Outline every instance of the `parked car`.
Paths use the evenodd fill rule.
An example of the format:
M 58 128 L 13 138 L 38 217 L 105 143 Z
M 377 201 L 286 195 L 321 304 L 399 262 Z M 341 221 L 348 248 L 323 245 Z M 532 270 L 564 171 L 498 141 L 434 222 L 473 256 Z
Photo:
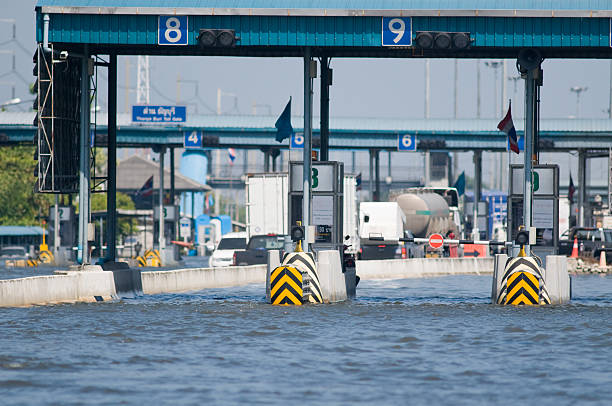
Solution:
M 233 261 L 234 265 L 244 265 L 267 264 L 267 250 L 283 250 L 285 235 L 269 234 L 267 235 L 256 235 L 251 238 L 247 246 L 245 251 L 236 251 L 233 256 L 234 260 Z
M 246 232 L 232 232 L 224 235 L 218 243 L 209 259 L 209 267 L 218 267 L 231 266 L 233 263 L 234 253 L 246 249 L 247 244 L 246 242 L 247 236 Z
M 29 256 L 25 248 L 20 246 L 8 246 L 0 248 L 0 257 L 7 259 L 29 259 Z
M 577 239 L 579 252 L 580 255 L 586 255 L 599 259 L 601 251 L 605 252 L 607 261 L 612 261 L 612 229 L 581 227 L 574 227 L 564 233 L 559 241 L 559 255 L 571 255 L 573 248 L 574 239 Z

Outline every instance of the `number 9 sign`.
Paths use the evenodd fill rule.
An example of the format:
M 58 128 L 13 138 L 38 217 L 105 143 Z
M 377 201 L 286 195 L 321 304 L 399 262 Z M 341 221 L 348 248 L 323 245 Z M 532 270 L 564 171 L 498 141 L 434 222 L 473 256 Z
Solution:
M 382 17 L 382 46 L 412 46 L 412 34 L 411 17 Z

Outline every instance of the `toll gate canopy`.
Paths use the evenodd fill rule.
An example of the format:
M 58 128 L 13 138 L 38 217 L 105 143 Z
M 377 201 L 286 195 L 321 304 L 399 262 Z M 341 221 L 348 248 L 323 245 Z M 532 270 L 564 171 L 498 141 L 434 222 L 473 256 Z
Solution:
M 189 55 L 303 56 L 302 47 L 312 47 L 312 56 L 381 57 L 516 57 L 519 48 L 537 47 L 545 58 L 566 57 L 610 58 L 610 20 L 612 8 L 607 0 L 553 0 L 536 2 L 529 0 L 450 0 L 444 1 L 412 0 L 330 0 L 326 1 L 296 0 L 179 0 L 171 2 L 163 0 L 39 0 L 36 7 L 37 18 L 36 39 L 42 43 L 44 34 L 44 15 L 49 15 L 48 42 L 63 45 L 67 51 L 89 43 L 89 53 Z M 228 32 L 214 40 L 209 34 L 220 34 L 221 29 Z

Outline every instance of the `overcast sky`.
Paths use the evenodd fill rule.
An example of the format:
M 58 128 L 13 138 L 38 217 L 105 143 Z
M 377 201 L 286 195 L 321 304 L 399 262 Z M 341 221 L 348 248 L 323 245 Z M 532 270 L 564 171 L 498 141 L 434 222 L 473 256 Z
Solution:
M 164 104 L 195 99 L 196 87 L 193 81 L 198 81 L 198 113 L 212 113 L 216 108 L 217 88 L 229 95 L 222 97 L 222 112 L 251 114 L 254 104 L 258 104 L 257 113 L 279 115 L 290 95 L 294 98 L 293 115 L 301 115 L 303 110 L 302 85 L 302 60 L 298 58 L 281 58 L 151 57 L 151 104 Z M 417 118 L 424 117 L 425 73 L 425 61 L 421 59 L 337 59 L 331 61 L 334 70 L 330 112 L 332 117 L 386 117 Z M 541 96 L 541 112 L 543 118 L 564 118 L 577 115 L 576 95 L 569 90 L 576 86 L 589 88 L 581 94 L 580 118 L 607 118 L 610 95 L 610 62 L 606 60 L 551 60 L 544 61 L 544 83 Z M 31 60 L 35 45 L 35 17 L 33 0 L 12 1 L 0 0 L 3 5 L 3 19 L 16 19 L 18 44 L 12 40 L 12 22 L 0 21 L 0 103 L 11 98 L 11 89 L 14 84 L 17 98 L 29 99 L 28 84 L 33 81 Z M 431 118 L 453 118 L 454 106 L 454 61 L 433 59 L 431 63 Z M 459 60 L 458 118 L 476 118 L 476 60 Z M 481 116 L 485 118 L 500 117 L 501 89 L 500 79 L 495 83 L 495 70 L 485 65 L 486 60 L 481 60 Z M 135 103 L 136 69 L 137 57 L 119 57 L 118 77 L 119 87 L 119 111 L 128 111 L 126 106 Z M 523 80 L 518 80 L 516 86 L 508 80 L 508 98 L 514 99 L 513 110 L 515 118 L 523 117 Z M 104 80 L 100 80 L 100 103 L 105 110 L 106 94 Z M 515 60 L 507 60 L 508 76 L 517 76 Z M 318 110 L 318 79 L 315 83 L 315 116 Z M 15 52 L 17 72 L 12 72 L 12 58 L 11 51 Z M 23 109 L 31 108 L 29 103 L 19 107 Z M 195 106 L 190 104 L 189 111 L 195 112 Z

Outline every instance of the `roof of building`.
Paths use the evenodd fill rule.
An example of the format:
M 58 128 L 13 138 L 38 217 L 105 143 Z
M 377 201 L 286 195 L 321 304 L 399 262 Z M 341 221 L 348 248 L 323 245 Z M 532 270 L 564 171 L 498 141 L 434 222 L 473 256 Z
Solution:
M 134 155 L 119 162 L 117 166 L 117 190 L 139 190 L 152 175 L 153 177 L 153 190 L 159 189 L 159 163 L 149 160 L 137 155 Z M 208 191 L 213 189 L 209 186 L 195 181 L 175 171 L 175 189 L 177 192 L 184 191 Z M 164 169 L 164 185 L 165 189 L 170 189 L 170 169 Z
M 257 0 L 176 0 L 172 1 L 162 0 L 38 0 L 36 7 L 93 7 L 107 9 L 120 9 L 124 8 L 175 9 L 216 9 L 226 13 L 243 9 L 251 10 L 255 9 L 282 10 L 287 14 L 291 10 L 318 10 L 322 11 L 339 10 L 365 10 L 369 11 L 402 10 L 410 11 L 423 10 L 440 10 L 455 11 L 478 10 L 603 10 L 610 10 L 610 4 L 609 0 L 541 0 L 537 1 L 529 0 Z
M 49 231 L 44 230 L 41 226 L 9 226 L 3 225 L 5 226 L 0 226 L 0 236 L 40 236 L 44 234 L 47 235 Z

